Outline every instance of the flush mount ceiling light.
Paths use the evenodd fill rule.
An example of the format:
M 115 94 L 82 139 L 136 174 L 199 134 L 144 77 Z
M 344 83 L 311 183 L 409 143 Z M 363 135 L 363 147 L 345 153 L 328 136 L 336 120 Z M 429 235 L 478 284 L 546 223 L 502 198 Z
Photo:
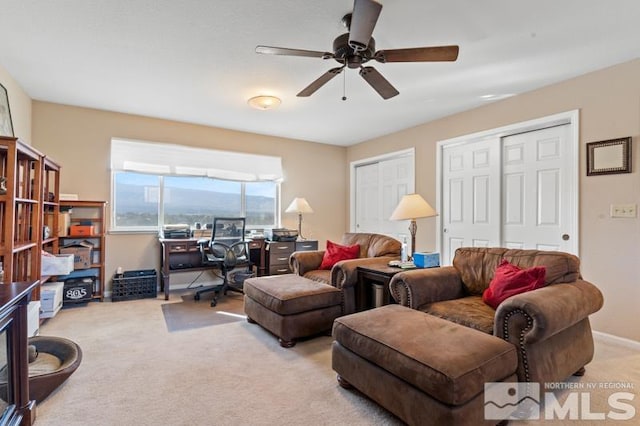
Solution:
M 248 104 L 254 108 L 262 110 L 265 110 L 277 108 L 280 105 L 281 101 L 278 97 L 272 96 L 261 95 L 253 97 L 248 100 Z

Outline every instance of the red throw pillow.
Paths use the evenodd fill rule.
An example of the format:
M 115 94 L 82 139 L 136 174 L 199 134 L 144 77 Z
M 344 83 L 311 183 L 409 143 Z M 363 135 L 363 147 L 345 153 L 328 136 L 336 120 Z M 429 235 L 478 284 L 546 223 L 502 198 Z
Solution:
M 539 288 L 544 286 L 545 282 L 546 270 L 545 266 L 534 267 L 527 269 L 522 269 L 510 263 L 504 258 L 496 269 L 494 277 L 491 281 L 489 286 L 484 292 L 482 298 L 486 304 L 496 309 L 501 302 L 512 296 Z
M 350 246 L 344 246 L 334 243 L 327 239 L 326 248 L 322 262 L 319 269 L 329 270 L 338 262 L 344 260 L 355 259 L 359 257 L 360 247 L 358 244 Z

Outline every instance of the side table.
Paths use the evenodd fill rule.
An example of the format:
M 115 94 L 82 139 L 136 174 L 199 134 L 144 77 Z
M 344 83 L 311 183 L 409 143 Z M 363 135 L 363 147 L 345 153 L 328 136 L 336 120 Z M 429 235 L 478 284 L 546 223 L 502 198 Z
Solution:
M 407 269 L 392 267 L 385 265 L 371 265 L 367 266 L 361 266 L 357 267 L 356 309 L 357 311 L 361 311 L 377 307 L 375 294 L 376 286 L 382 286 L 382 296 L 380 301 L 380 306 L 393 303 L 389 288 L 389 283 L 394 275 Z

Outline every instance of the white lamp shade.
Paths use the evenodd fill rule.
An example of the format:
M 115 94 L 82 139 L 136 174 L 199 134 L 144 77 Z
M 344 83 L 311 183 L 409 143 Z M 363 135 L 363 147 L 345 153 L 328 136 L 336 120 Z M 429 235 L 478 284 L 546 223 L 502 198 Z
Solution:
M 390 220 L 412 220 L 420 218 L 431 217 L 437 215 L 436 211 L 425 201 L 421 195 L 413 193 L 415 194 L 408 194 L 403 197 L 396 208 L 391 215 Z
M 296 197 L 287 208 L 285 211 L 287 213 L 313 213 L 313 211 L 306 199 L 301 197 Z

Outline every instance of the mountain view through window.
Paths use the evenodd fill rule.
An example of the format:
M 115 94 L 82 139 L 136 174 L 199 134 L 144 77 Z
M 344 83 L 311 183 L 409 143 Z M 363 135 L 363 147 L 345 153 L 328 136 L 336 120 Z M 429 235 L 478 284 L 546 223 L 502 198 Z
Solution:
M 116 229 L 143 229 L 156 228 L 162 224 L 191 224 L 198 223 L 205 224 L 212 223 L 214 217 L 246 217 L 247 227 L 263 228 L 276 226 L 276 218 L 277 182 L 238 182 L 202 177 L 170 176 L 161 176 L 127 172 L 117 172 L 114 177 L 114 224 Z

